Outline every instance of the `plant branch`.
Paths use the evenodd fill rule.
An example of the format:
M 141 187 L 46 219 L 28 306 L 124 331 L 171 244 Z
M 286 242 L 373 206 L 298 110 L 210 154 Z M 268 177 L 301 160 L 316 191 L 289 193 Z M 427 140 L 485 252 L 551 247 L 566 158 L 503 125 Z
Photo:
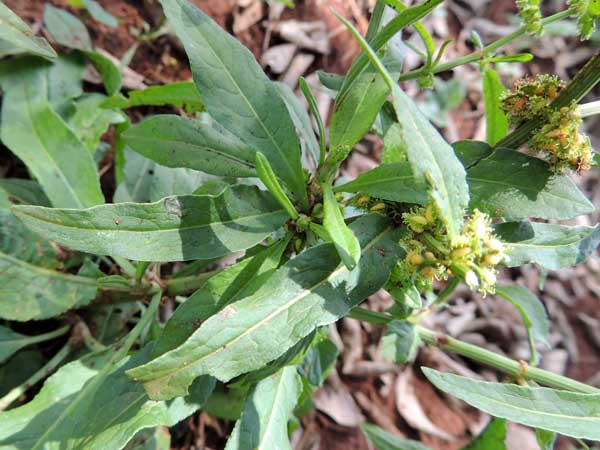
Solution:
M 477 62 L 509 43 L 527 33 L 527 27 L 525 24 L 513 32 L 505 36 L 482 48 L 462 57 L 454 59 L 445 63 L 437 65 L 432 68 L 425 66 L 405 73 L 400 76 L 399 81 L 405 81 L 421 77 L 430 73 L 438 73 L 450 70 L 456 67 L 470 63 Z M 575 13 L 575 8 L 571 8 L 542 19 L 542 25 L 547 25 L 556 21 L 567 18 Z
M 63 362 L 73 349 L 75 346 L 75 338 L 71 338 L 44 366 L 29 377 L 25 382 L 9 391 L 6 395 L 0 398 L 0 411 L 4 410 L 20 397 L 31 387 L 46 377 L 51 373 Z
M 482 348 L 420 326 L 415 327 L 423 342 L 438 347 L 443 350 L 458 354 L 487 365 L 515 377 L 522 376 L 527 379 L 549 387 L 577 392 L 599 394 L 600 390 L 594 387 L 548 371 L 533 367 L 524 368 L 520 363 L 511 359 Z M 394 319 L 391 315 L 379 313 L 362 308 L 354 308 L 348 316 L 357 319 L 380 325 L 388 323 Z

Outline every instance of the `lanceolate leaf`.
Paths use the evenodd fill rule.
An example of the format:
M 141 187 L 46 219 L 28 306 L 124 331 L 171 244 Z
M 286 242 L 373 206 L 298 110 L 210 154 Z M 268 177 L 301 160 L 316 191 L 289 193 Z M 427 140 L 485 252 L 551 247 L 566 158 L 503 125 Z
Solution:
M 239 299 L 252 294 L 261 286 L 277 267 L 289 240 L 283 239 L 253 256 L 247 258 L 225 269 L 208 279 L 203 286 L 178 307 L 173 315 L 166 324 L 162 334 L 158 340 L 153 353 L 154 358 L 181 345 L 189 338 L 202 322 L 220 311 L 229 304 Z
M 507 430 L 506 420 L 494 418 L 488 425 L 482 433 L 477 438 L 461 450 L 506 450 L 506 446 L 505 442 Z
M 553 173 L 546 162 L 509 149 L 498 148 L 490 155 L 469 168 L 467 174 L 471 196 L 470 209 L 476 208 L 495 217 L 517 220 L 532 217 L 547 219 L 567 219 L 590 213 L 595 209 L 567 174 Z
M 509 267 L 514 267 L 529 263 L 535 263 L 549 270 L 557 270 L 561 268 L 571 267 L 588 259 L 600 243 L 600 225 L 593 227 L 578 226 L 574 227 L 555 224 L 531 222 L 505 222 L 495 226 L 495 232 L 501 240 L 510 244 L 510 260 L 506 263 Z
M 386 81 L 393 97 L 392 102 L 402 129 L 408 159 L 413 171 L 415 182 L 430 188 L 430 195 L 440 211 L 442 218 L 447 223 L 448 233 L 451 237 L 458 236 L 464 219 L 464 215 L 469 199 L 469 192 L 464 168 L 454 153 L 452 148 L 418 109 L 414 103 L 394 81 L 375 53 L 364 40 L 357 30 L 344 18 L 338 16 L 344 23 L 356 38 L 371 61 Z
M 93 206 L 104 202 L 95 165 L 91 154 L 65 123 L 51 108 L 47 99 L 47 65 L 30 58 L 22 58 L 3 67 L 0 76 L 3 89 L 2 116 L 0 134 L 3 143 L 25 163 L 42 186 L 55 207 L 74 208 L 83 208 Z
M 419 442 L 400 438 L 372 424 L 365 424 L 361 426 L 362 430 L 370 441 L 372 442 L 376 450 L 431 450 L 430 448 Z
M 28 179 L 12 178 L 2 178 L 0 181 L 0 189 L 5 191 L 12 200 L 18 203 L 25 204 L 29 204 L 43 206 L 50 206 L 50 202 L 37 182 Z
M 491 68 L 486 68 L 483 72 L 483 87 L 486 121 L 486 139 L 487 143 L 493 146 L 500 140 L 506 136 L 508 132 L 508 121 L 506 116 L 500 107 L 500 97 L 505 89 L 496 71 Z
M 496 287 L 496 293 L 500 296 L 513 304 L 517 309 L 523 320 L 526 327 L 533 337 L 535 341 L 545 344 L 549 346 L 549 329 L 550 325 L 545 308 L 538 298 L 523 286 L 514 284 L 512 285 L 502 285 L 498 284 Z
M 68 364 L 47 380 L 39 394 L 30 402 L 13 410 L 0 414 L 0 447 L 7 450 L 93 450 L 122 449 L 139 430 L 160 425 L 171 426 L 193 413 L 204 403 L 214 387 L 214 381 L 207 377 L 198 380 L 188 397 L 176 399 L 169 403 L 150 401 L 141 385 L 131 381 L 124 373 L 127 369 L 147 360 L 149 352 L 147 348 L 130 357 L 126 357 L 113 372 L 101 380 L 95 388 L 82 395 L 82 389 L 98 376 L 106 356 L 91 355 Z M 66 407 L 74 408 L 65 415 Z
M 267 450 L 276 449 L 281 450 L 292 449 L 289 441 L 287 423 L 299 398 L 302 388 L 301 380 L 294 365 L 283 368 L 273 375 L 259 382 L 249 395 L 241 417 L 237 422 L 224 450 Z
M 568 436 L 584 439 L 600 440 L 600 394 L 584 394 L 546 388 L 533 388 L 489 382 L 476 381 L 460 376 L 440 372 L 427 368 L 423 368 L 425 375 L 439 389 L 464 401 L 477 408 L 494 416 L 513 421 L 524 425 L 556 432 Z
M 359 241 L 350 229 L 346 225 L 338 203 L 330 187 L 325 185 L 323 187 L 323 204 L 324 214 L 323 225 L 335 246 L 343 262 L 349 270 L 353 269 L 359 261 L 361 253 L 361 247 Z
M 134 90 L 128 92 L 128 98 L 118 94 L 112 97 L 107 98 L 100 106 L 109 109 L 114 108 L 124 109 L 139 106 L 157 106 L 170 105 L 182 108 L 188 113 L 200 111 L 204 109 L 203 103 L 199 93 L 194 83 L 187 81 L 183 81 L 157 86 L 152 86 L 142 90 Z
M 427 201 L 427 187 L 415 184 L 411 166 L 406 162 L 398 162 L 400 163 L 386 164 L 361 174 L 354 180 L 340 186 L 335 187 L 334 192 L 342 192 L 359 193 L 390 201 L 420 204 L 425 204 Z
M 265 155 L 278 175 L 303 206 L 307 205 L 307 197 L 303 171 L 300 162 L 300 148 L 294 125 L 285 105 L 273 83 L 268 79 L 250 52 L 241 44 L 221 28 L 207 15 L 186 0 L 160 0 L 166 15 L 186 48 L 190 61 L 195 82 L 209 112 L 214 119 L 244 142 Z
M 12 11 L 3 3 L 0 3 L 0 58 L 10 55 L 15 55 L 24 53 L 28 53 L 51 59 L 57 57 L 56 53 L 46 40 L 35 36 L 28 26 Z
M 60 336 L 68 331 L 68 327 L 44 334 L 33 336 L 28 336 L 12 331 L 9 327 L 0 326 L 0 363 L 2 363 L 12 356 L 16 352 L 25 347 L 33 344 L 43 342 L 56 337 Z
M 351 273 L 343 266 L 333 244 L 323 244 L 307 250 L 276 271 L 259 290 L 252 295 L 230 305 L 202 324 L 184 344 L 145 365 L 129 371 L 131 378 L 144 382 L 151 398 L 171 398 L 185 393 L 192 380 L 203 374 L 211 374 L 224 382 L 243 373 L 258 369 L 278 357 L 317 327 L 336 321 L 364 299 L 386 283 L 391 269 L 402 252 L 397 243 L 403 230 L 391 227 L 387 219 L 377 215 L 368 215 L 350 225 L 363 247 L 361 261 Z
M 284 224 L 287 214 L 269 194 L 250 186 L 239 186 L 225 191 L 220 196 L 179 196 L 167 197 L 157 202 L 148 204 L 125 203 L 105 205 L 85 210 L 56 209 L 28 206 L 16 206 L 13 211 L 29 228 L 64 246 L 89 253 L 116 256 L 142 261 L 181 261 L 193 259 L 208 259 L 246 249 L 261 241 Z
M 251 149 L 234 137 L 211 126 L 197 121 L 173 115 L 160 115 L 151 117 L 125 131 L 122 135 L 123 142 L 133 150 L 164 166 L 171 167 L 187 167 L 216 175 L 232 177 L 245 177 L 256 176 L 254 165 L 255 151 Z
M 82 50 L 92 50 L 92 45 L 90 36 L 84 24 L 76 17 L 65 10 L 46 4 L 44 11 L 44 21 L 47 29 L 57 43 L 66 47 Z
M 97 281 L 92 278 L 63 273 L 26 263 L 4 253 L 0 252 L 0 318 L 21 321 L 46 319 L 62 313 L 70 309 L 87 305 L 96 297 L 97 287 Z

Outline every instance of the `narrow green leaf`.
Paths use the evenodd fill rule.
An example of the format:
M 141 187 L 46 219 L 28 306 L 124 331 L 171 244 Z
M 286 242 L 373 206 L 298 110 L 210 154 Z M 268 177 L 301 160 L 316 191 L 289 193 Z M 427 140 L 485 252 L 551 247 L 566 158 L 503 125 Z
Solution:
M 260 152 L 256 152 L 255 161 L 257 175 L 273 196 L 286 211 L 292 220 L 298 218 L 298 213 L 280 184 L 267 158 Z
M 250 52 L 197 7 L 185 0 L 161 0 L 165 13 L 185 47 L 190 60 L 195 82 L 209 112 L 214 119 L 248 145 L 265 155 L 278 175 L 303 206 L 307 206 L 307 195 L 303 171 L 300 162 L 300 148 L 294 125 L 285 105 L 273 83 L 268 79 Z
M 288 434 L 287 422 L 291 419 L 293 411 L 301 392 L 301 382 L 295 367 L 288 366 L 271 376 L 259 382 L 249 395 L 241 417 L 237 422 L 224 450 L 291 450 Z
M 134 355 L 123 359 L 111 373 L 103 374 L 102 369 L 108 355 L 91 355 L 65 365 L 46 381 L 42 389 L 33 400 L 23 406 L 0 414 L 0 440 L 3 450 L 28 450 L 51 449 L 72 450 L 91 450 L 122 449 L 139 430 L 160 425 L 171 426 L 193 413 L 204 403 L 214 387 L 214 381 L 207 377 L 198 380 L 188 397 L 176 399 L 168 403 L 149 400 L 141 385 L 133 382 L 123 374 L 126 370 L 148 359 L 149 349 L 145 348 Z
M 406 146 L 406 152 L 414 174 L 416 183 L 427 185 L 431 188 L 431 195 L 447 225 L 448 233 L 451 237 L 459 235 L 469 198 L 469 192 L 464 168 L 456 157 L 452 148 L 422 114 L 411 99 L 400 89 L 371 47 L 364 40 L 358 31 L 344 17 L 338 16 L 359 42 L 365 53 L 385 80 L 392 94 L 394 109 L 403 129 Z
M 85 56 L 90 60 L 100 75 L 108 95 L 114 95 L 122 88 L 122 77 L 119 68 L 107 57 L 97 51 L 89 50 L 84 52 Z
M 94 206 L 104 202 L 96 167 L 91 154 L 60 117 L 51 108 L 48 102 L 47 73 L 48 67 L 37 60 L 26 58 L 10 61 L 10 65 L 2 67 L 1 82 L 4 91 L 0 135 L 3 143 L 24 162 L 41 185 L 55 207 L 78 208 Z
M 494 56 L 487 59 L 491 62 L 528 62 L 533 59 L 533 55 L 529 53 L 521 53 L 519 54 L 508 55 Z
M 494 418 L 479 436 L 468 445 L 461 450 L 506 450 L 506 446 L 505 442 L 507 430 L 506 421 L 502 419 Z
M 183 261 L 193 259 L 208 259 L 246 249 L 261 241 L 283 225 L 287 217 L 286 213 L 269 194 L 250 186 L 238 186 L 223 192 L 220 196 L 173 196 L 148 204 L 125 203 L 104 205 L 84 210 L 56 209 L 28 206 L 16 206 L 13 211 L 29 228 L 64 246 L 89 253 L 117 256 L 140 261 Z
M 184 344 L 152 361 L 127 372 L 134 379 L 143 382 L 152 398 L 171 398 L 185 393 L 191 381 L 202 374 L 210 374 L 223 381 L 259 368 L 280 356 L 316 328 L 336 321 L 362 300 L 385 284 L 393 266 L 402 253 L 397 243 L 404 230 L 392 228 L 386 218 L 374 214 L 360 218 L 351 225 L 351 229 L 358 237 L 363 247 L 362 256 L 357 267 L 351 272 L 343 266 L 333 244 L 322 244 L 305 251 L 280 268 L 252 295 L 236 302 L 204 322 Z
M 344 82 L 344 76 L 338 74 L 326 72 L 318 69 L 317 73 L 320 81 L 322 85 L 331 90 L 336 91 L 340 90 Z
M 23 350 L 14 355 L 10 359 L 0 366 L 0 396 L 4 396 L 14 388 L 20 385 L 30 378 L 31 374 L 36 372 L 43 367 L 46 361 L 40 350 L 29 349 Z
M 21 349 L 32 344 L 39 343 L 64 335 L 69 329 L 68 327 L 64 327 L 58 330 L 51 332 L 34 336 L 28 336 L 12 331 L 9 327 L 0 326 L 0 362 L 1 364 Z
M 476 381 L 460 376 L 440 372 L 427 368 L 422 368 L 424 374 L 437 388 L 464 401 L 473 406 L 494 416 L 502 418 L 528 426 L 540 428 L 576 438 L 595 440 L 600 440 L 600 394 L 584 394 L 546 388 L 533 388 L 489 382 Z
M 299 373 L 308 380 L 310 384 L 316 387 L 322 386 L 336 362 L 339 354 L 337 346 L 328 338 L 324 338 L 312 346 L 308 351 L 298 369 Z
M 87 305 L 96 297 L 97 283 L 95 279 L 83 276 L 78 276 L 59 272 L 30 264 L 0 252 L 0 317 L 4 319 L 22 321 L 47 319 L 71 309 Z
M 550 325 L 546 311 L 541 301 L 524 286 L 514 284 L 510 285 L 496 284 L 496 293 L 500 296 L 514 305 L 520 314 L 527 329 L 532 335 L 535 341 L 542 343 L 549 346 L 549 331 Z
M 294 92 L 288 85 L 282 82 L 276 82 L 275 85 L 288 109 L 288 111 L 304 145 L 312 157 L 314 162 L 319 162 L 320 144 L 316 137 L 311 121 L 311 119 L 303 105 L 299 101 Z
M 50 202 L 40 186 L 36 181 L 27 179 L 13 178 L 2 178 L 0 181 L 0 189 L 5 191 L 12 200 L 18 203 L 25 204 L 29 204 L 41 206 L 50 206 Z
M 536 429 L 536 437 L 539 447 L 540 445 L 540 450 L 552 450 L 554 449 L 557 438 L 556 434 L 554 432 L 548 431 L 541 429 Z
M 544 219 L 568 219 L 593 212 L 595 208 L 579 189 L 568 175 L 552 172 L 547 163 L 539 159 L 506 148 L 498 148 L 490 155 L 468 169 L 467 175 L 471 196 L 470 209 L 477 209 L 494 217 L 502 217 L 507 220 L 518 220 L 532 217 Z
M 46 3 L 44 10 L 44 22 L 48 31 L 54 40 L 59 44 L 66 47 L 87 51 L 93 48 L 90 36 L 84 24 L 76 17 L 67 11 L 53 6 Z
M 382 349 L 383 356 L 388 359 L 399 364 L 404 364 L 413 360 L 415 356 L 421 341 L 413 323 L 403 320 L 394 320 L 387 325 L 387 329 L 382 339 L 383 344 Z
M 92 153 L 95 151 L 99 143 L 102 136 L 108 129 L 111 124 L 125 123 L 127 119 L 121 112 L 103 109 L 99 106 L 106 97 L 98 93 L 87 93 L 72 102 L 74 110 L 72 114 L 66 117 L 63 116 L 73 131 Z
M 419 442 L 400 438 L 374 425 L 366 423 L 360 427 L 367 437 L 373 444 L 376 450 L 431 450 L 430 448 Z
M 187 81 L 183 81 L 157 86 L 151 86 L 142 90 L 133 90 L 128 92 L 128 98 L 119 94 L 108 98 L 99 106 L 109 109 L 114 108 L 125 109 L 140 106 L 159 106 L 170 105 L 184 109 L 189 114 L 203 110 L 204 106 L 200 95 L 194 83 Z
M 361 174 L 354 180 L 340 186 L 334 188 L 334 192 L 342 192 L 359 193 L 390 201 L 420 204 L 425 204 L 427 201 L 427 190 L 425 186 L 420 186 L 415 184 L 411 166 L 406 162 L 400 162 L 398 163 L 386 164 Z
M 316 121 L 319 132 L 319 159 L 314 161 L 319 165 L 322 165 L 325 159 L 326 149 L 326 132 L 323 120 L 320 113 L 316 100 L 309 86 L 304 77 L 300 77 L 299 81 L 299 85 L 302 92 Z
M 283 239 L 253 256 L 247 258 L 221 271 L 207 280 L 205 284 L 176 309 L 174 313 L 166 324 L 162 333 L 155 346 L 153 357 L 158 356 L 181 345 L 191 336 L 201 323 L 220 311 L 232 302 L 253 294 L 272 273 L 278 266 L 289 239 Z
M 487 143 L 493 146 L 508 134 L 508 121 L 506 116 L 500 107 L 500 96 L 505 90 L 497 72 L 493 69 L 488 67 L 483 72 L 483 89 L 486 120 L 486 139 Z
M 122 134 L 123 142 L 133 150 L 164 166 L 171 167 L 185 167 L 216 175 L 232 177 L 247 177 L 256 176 L 254 159 L 256 152 L 225 131 L 197 121 L 173 115 L 157 115 L 144 120 L 140 123 L 131 127 Z
M 361 247 L 357 238 L 347 226 L 335 196 L 329 186 L 323 185 L 323 200 L 324 214 L 323 225 L 335 246 L 343 262 L 350 271 L 357 265 L 361 255 Z
M 86 8 L 92 17 L 99 22 L 114 28 L 118 27 L 118 22 L 116 18 L 107 12 L 97 1 L 93 0 L 83 0 Z
M 26 23 L 3 3 L 0 3 L 0 58 L 11 55 L 16 55 L 26 53 L 32 54 L 50 59 L 56 58 L 57 54 L 44 38 L 40 38 L 35 36 Z
M 529 222 L 507 222 L 494 225 L 495 232 L 502 241 L 510 244 L 510 260 L 504 264 L 510 267 L 514 267 L 529 263 L 535 263 L 549 270 L 556 270 L 573 266 L 587 260 L 594 252 L 600 243 L 600 225 L 593 227 L 577 226 L 573 227 L 556 224 Z

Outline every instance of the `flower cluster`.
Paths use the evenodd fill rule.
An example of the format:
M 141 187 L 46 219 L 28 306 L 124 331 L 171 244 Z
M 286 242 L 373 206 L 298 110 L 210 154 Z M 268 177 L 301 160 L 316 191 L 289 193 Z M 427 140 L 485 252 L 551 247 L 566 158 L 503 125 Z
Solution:
M 586 40 L 590 38 L 596 29 L 596 22 L 600 16 L 600 2 L 597 0 L 569 0 L 568 2 L 569 6 L 576 8 L 576 11 L 578 30 L 582 40 Z
M 564 107 L 557 111 L 553 111 L 546 117 L 546 122 L 532 137 L 529 144 L 533 150 L 545 152 L 551 165 L 557 169 L 566 168 L 573 168 L 580 172 L 588 170 L 591 166 L 592 156 L 592 150 L 590 138 L 578 130 L 582 121 L 577 106 L 574 102 L 570 107 Z
M 508 259 L 504 244 L 493 235 L 489 216 L 476 210 L 464 222 L 460 235 L 452 239 L 448 236 L 446 227 L 441 219 L 434 206 L 430 204 L 425 207 L 418 207 L 403 215 L 404 222 L 408 225 L 409 233 L 401 242 L 407 253 L 405 258 L 398 263 L 392 274 L 391 283 L 404 284 L 408 281 L 412 282 L 419 291 L 430 289 L 434 279 L 443 280 L 451 274 L 462 279 L 472 288 L 484 294 L 494 292 L 498 264 Z
M 549 108 L 550 103 L 556 98 L 566 84 L 557 77 L 552 75 L 540 75 L 534 79 L 528 78 L 517 81 L 511 91 L 507 91 L 500 96 L 501 107 L 507 116 L 511 124 L 516 127 L 528 120 L 545 115 Z
M 518 9 L 518 13 L 527 28 L 528 33 L 540 36 L 542 32 L 542 14 L 540 8 L 540 0 L 517 0 L 516 2 Z
M 561 108 L 557 110 L 550 105 L 564 87 L 564 83 L 555 76 L 547 75 L 541 75 L 534 79 L 527 79 L 518 81 L 512 90 L 503 94 L 501 98 L 501 107 L 508 117 L 511 124 L 517 126 L 528 120 L 537 118 L 543 125 L 534 132 L 529 142 L 530 148 L 535 152 L 541 152 L 555 169 L 571 168 L 581 172 L 590 169 L 592 157 L 591 140 L 579 131 L 582 120 L 576 103 Z

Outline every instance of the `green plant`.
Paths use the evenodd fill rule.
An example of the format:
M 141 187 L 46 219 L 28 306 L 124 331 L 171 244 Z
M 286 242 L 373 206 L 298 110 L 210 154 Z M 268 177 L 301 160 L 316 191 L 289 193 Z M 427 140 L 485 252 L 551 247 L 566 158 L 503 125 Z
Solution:
M 433 0 L 408 8 L 398 1 L 377 1 L 365 40 L 344 17 L 339 17 L 364 49 L 344 77 L 321 73 L 324 85 L 337 92 L 328 141 L 309 86 L 302 79 L 301 86 L 320 128 L 316 139 L 308 116 L 287 87 L 268 80 L 248 50 L 187 0 L 161 0 L 164 11 L 187 51 L 195 83 L 177 83 L 122 95 L 119 69 L 94 49 L 84 27 L 74 16 L 48 5 L 44 21 L 55 42 L 73 50 L 58 57 L 45 40 L 33 37 L 23 22 L 0 4 L 3 49 L 0 77 L 3 95 L 0 136 L 4 145 L 25 163 L 33 179 L 0 179 L 0 359 L 8 373 L 18 372 L 20 349 L 36 343 L 62 340 L 63 345 L 48 362 L 38 352 L 24 361 L 39 368 L 8 382 L 11 389 L 0 398 L 0 410 L 6 409 L 55 369 L 33 400 L 0 414 L 0 447 L 10 449 L 119 449 L 144 440 L 166 448 L 159 426 L 170 426 L 201 409 L 236 422 L 226 449 L 289 448 L 288 421 L 308 411 L 311 394 L 324 382 L 338 354 L 327 335 L 326 326 L 346 316 L 387 326 L 383 352 L 400 364 L 410 360 L 421 341 L 470 358 L 506 373 L 515 384 L 484 383 L 424 368 L 426 377 L 439 388 L 497 417 L 468 448 L 504 448 L 505 418 L 534 427 L 543 448 L 552 448 L 556 433 L 589 440 L 600 440 L 600 390 L 539 368 L 536 346 L 548 342 L 548 320 L 541 302 L 523 286 L 497 284 L 498 267 L 534 263 L 550 271 L 572 266 L 586 260 L 600 244 L 600 227 L 573 227 L 536 220 L 566 220 L 595 210 L 567 173 L 572 167 L 583 170 L 593 165 L 593 158 L 563 156 L 574 149 L 581 154 L 580 117 L 599 112 L 596 104 L 576 105 L 600 79 L 600 56 L 596 54 L 568 85 L 547 77 L 505 93 L 492 64 L 528 60 L 530 56 L 497 54 L 503 45 L 549 23 L 575 15 L 598 16 L 594 0 L 543 19 L 529 13 L 522 16 L 531 23 L 485 47 L 476 36 L 477 51 L 464 57 L 440 64 L 445 45 L 437 53 L 430 35 L 419 21 L 442 2 Z M 517 306 L 531 341 L 531 359 L 527 365 L 421 327 L 420 318 L 443 304 L 461 281 L 484 294 L 495 294 Z M 398 80 L 419 79 L 422 86 L 435 87 L 434 74 L 475 61 L 482 67 L 489 142 L 463 141 L 448 144 L 401 89 Z M 339 167 L 374 123 L 384 140 L 384 164 L 343 185 L 335 182 Z M 389 43 L 401 29 L 412 25 L 424 42 L 423 67 L 400 75 L 400 63 Z M 108 149 L 99 138 L 113 124 L 116 189 L 112 203 L 106 203 L 96 165 Z M 120 109 L 147 104 L 180 107 L 180 115 L 155 115 L 133 125 Z M 368 425 L 363 429 L 378 449 L 426 448 Z M 83 92 L 82 80 L 86 57 L 101 73 L 107 95 Z M 363 300 L 383 287 L 390 292 L 396 304 L 383 314 L 360 307 Z M 19 323 L 52 318 L 56 330 L 33 337 L 18 333 Z M 223 269 L 213 263 L 238 251 L 244 254 Z M 549 152 L 540 158 L 518 151 L 528 141 L 533 149 Z M 172 298 L 184 300 L 171 314 L 160 302 Z M 398 9 L 392 20 L 384 21 L 385 8 Z M 301 166 L 301 160 L 313 159 L 315 170 Z M 561 126 L 569 136 L 551 134 Z M 439 291 L 434 280 L 446 283 Z

